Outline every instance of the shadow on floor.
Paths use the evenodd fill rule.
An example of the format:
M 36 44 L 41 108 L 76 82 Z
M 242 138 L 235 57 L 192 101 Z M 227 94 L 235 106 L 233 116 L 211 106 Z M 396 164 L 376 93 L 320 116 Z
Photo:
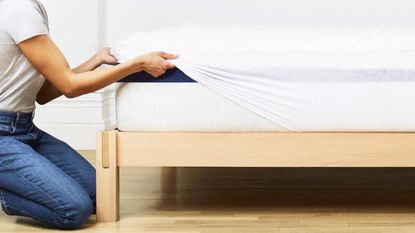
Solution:
M 238 209 L 242 210 L 283 211 L 314 211 L 319 209 L 334 211 L 338 210 L 343 212 L 347 211 L 392 212 L 396 211 L 400 213 L 404 211 L 415 212 L 415 169 L 409 168 L 178 168 L 176 186 L 173 182 L 162 190 L 158 209 L 163 210 L 201 210 L 205 211 L 214 210 L 233 210 Z M 171 177 L 166 178 L 171 181 Z

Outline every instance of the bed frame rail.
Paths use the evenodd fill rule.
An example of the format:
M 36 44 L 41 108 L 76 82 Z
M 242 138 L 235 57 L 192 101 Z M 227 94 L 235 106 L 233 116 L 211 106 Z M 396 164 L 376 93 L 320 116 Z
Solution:
M 411 133 L 139 133 L 117 132 L 117 154 L 119 166 L 148 167 L 262 167 L 415 167 L 415 134 Z
M 222 132 L 184 132 L 180 133 L 170 132 L 128 132 L 110 131 L 98 133 L 97 140 L 97 221 L 115 221 L 119 219 L 119 167 L 415 167 L 415 133 L 289 133 L 271 132 L 267 133 L 243 132 L 238 133 Z

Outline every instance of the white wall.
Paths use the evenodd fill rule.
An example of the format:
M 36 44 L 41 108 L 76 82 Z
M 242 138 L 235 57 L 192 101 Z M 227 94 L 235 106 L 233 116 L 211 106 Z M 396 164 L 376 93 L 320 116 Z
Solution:
M 49 14 L 52 36 L 69 60 L 71 65 L 77 65 L 96 52 L 98 48 L 104 45 L 111 46 L 117 41 L 139 30 L 145 30 L 186 23 L 222 23 L 241 23 L 270 24 L 285 27 L 349 28 L 365 28 L 369 27 L 384 28 L 408 28 L 415 29 L 415 1 L 411 0 L 207 0 L 81 0 L 41 0 L 45 5 Z M 74 100 L 69 100 L 62 98 L 47 106 L 38 108 L 36 120 L 40 127 L 65 140 L 78 149 L 93 149 L 95 144 L 95 132 L 103 128 L 101 116 L 101 104 L 99 95 L 93 94 Z
M 130 34 L 139 30 L 144 30 L 191 22 L 196 23 L 200 22 L 253 23 L 278 25 L 282 27 L 322 27 L 326 28 L 353 27 L 380 27 L 384 28 L 409 27 L 415 30 L 415 1 L 411 0 L 207 0 L 153 0 L 149 1 L 131 0 L 106 0 L 107 4 L 106 21 L 106 38 L 108 44 L 112 44 Z

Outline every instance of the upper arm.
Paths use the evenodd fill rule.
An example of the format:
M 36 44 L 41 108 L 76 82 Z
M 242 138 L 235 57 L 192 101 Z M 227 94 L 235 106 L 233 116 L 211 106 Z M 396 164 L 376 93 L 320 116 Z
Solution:
M 48 20 L 46 15 L 41 13 L 40 9 L 38 9 L 33 1 L 16 1 L 7 1 L 3 2 L 0 6 L 0 21 L 2 28 L 6 31 L 16 44 L 20 43 L 35 36 L 42 35 L 46 35 L 49 33 L 48 24 Z
M 0 9 L 0 21 L 1 27 L 19 47 L 24 54 L 35 68 L 52 84 L 64 93 L 63 91 L 68 85 L 68 77 L 71 73 L 66 60 L 55 45 L 48 36 L 49 31 L 48 27 L 47 16 L 41 13 L 41 9 L 33 1 L 27 0 L 18 1 L 12 0 L 5 0 L 5 2 L 1 2 Z
M 53 85 L 60 91 L 65 94 L 71 87 L 71 77 L 73 74 L 68 63 L 66 59 L 57 47 L 50 38 L 46 35 L 39 35 L 26 40 L 22 42 L 18 45 L 22 52 L 36 69 Z

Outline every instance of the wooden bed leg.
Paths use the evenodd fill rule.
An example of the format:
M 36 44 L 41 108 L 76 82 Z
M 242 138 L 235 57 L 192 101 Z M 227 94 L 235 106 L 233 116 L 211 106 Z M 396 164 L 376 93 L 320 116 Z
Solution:
M 176 191 L 176 184 L 177 168 L 175 167 L 162 167 L 161 170 L 161 191 L 164 193 L 175 193 Z
M 162 167 L 161 170 L 161 175 L 160 179 L 161 185 L 161 205 L 163 206 L 167 206 L 171 205 L 176 198 L 176 188 L 177 188 L 176 184 L 177 172 L 177 168 L 175 167 Z
M 119 220 L 119 168 L 117 162 L 117 154 L 116 143 L 117 131 L 110 131 L 108 132 L 102 132 L 98 133 L 97 138 L 96 159 L 97 181 L 97 222 L 114 222 Z

